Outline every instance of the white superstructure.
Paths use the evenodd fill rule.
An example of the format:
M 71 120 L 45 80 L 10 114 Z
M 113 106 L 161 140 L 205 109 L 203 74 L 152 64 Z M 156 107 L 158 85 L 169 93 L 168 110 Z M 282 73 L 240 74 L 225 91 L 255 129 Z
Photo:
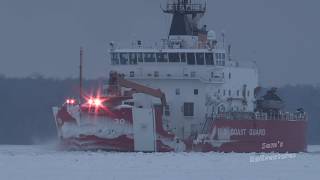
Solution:
M 218 43 L 215 31 L 207 31 L 205 26 L 198 28 L 198 21 L 203 15 L 206 9 L 204 5 L 200 3 L 193 3 L 189 0 L 185 1 L 173 1 L 167 5 L 163 12 L 173 14 L 173 18 L 170 33 L 167 39 L 163 41 L 161 46 L 152 48 L 145 48 L 142 42 L 138 41 L 134 47 L 129 49 L 122 49 L 117 47 L 115 43 L 111 43 L 110 71 L 116 71 L 121 74 L 125 74 L 126 79 L 132 80 L 153 88 L 158 88 L 166 94 L 168 105 L 166 108 L 165 115 L 170 121 L 165 122 L 167 127 L 180 137 L 185 138 L 200 132 L 203 126 L 208 119 L 213 119 L 218 113 L 225 112 L 253 112 L 255 107 L 255 101 L 254 92 L 256 87 L 258 87 L 258 74 L 257 69 L 254 63 L 246 63 L 246 65 L 231 58 L 229 47 L 225 48 L 224 42 Z M 181 28 L 181 23 L 186 26 Z

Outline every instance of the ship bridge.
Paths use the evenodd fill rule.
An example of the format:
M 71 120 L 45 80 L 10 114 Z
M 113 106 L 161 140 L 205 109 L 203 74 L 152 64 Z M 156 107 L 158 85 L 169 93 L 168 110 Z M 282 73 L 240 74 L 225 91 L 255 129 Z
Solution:
M 127 65 L 158 64 L 158 65 L 162 64 L 173 65 L 177 64 L 184 65 L 213 66 L 226 66 L 228 58 L 225 50 L 221 49 L 222 50 L 198 49 L 119 49 L 111 51 L 111 65 Z

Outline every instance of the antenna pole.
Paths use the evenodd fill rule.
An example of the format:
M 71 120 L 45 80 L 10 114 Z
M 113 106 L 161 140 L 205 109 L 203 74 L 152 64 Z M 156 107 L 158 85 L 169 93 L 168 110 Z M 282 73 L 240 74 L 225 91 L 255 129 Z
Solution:
M 222 38 L 223 44 L 223 48 L 225 48 L 225 34 L 226 33 L 222 32 Z
M 83 91 L 82 93 L 83 87 L 83 71 L 82 73 L 83 69 L 83 49 L 84 48 L 80 47 L 80 58 L 79 73 L 79 104 L 81 105 L 82 98 L 83 96 Z

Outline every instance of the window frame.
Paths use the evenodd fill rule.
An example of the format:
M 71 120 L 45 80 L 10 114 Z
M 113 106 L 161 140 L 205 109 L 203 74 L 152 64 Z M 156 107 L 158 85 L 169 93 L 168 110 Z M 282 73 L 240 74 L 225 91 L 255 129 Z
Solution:
M 187 57 L 186 53 L 182 52 L 184 53 L 179 53 L 181 63 L 186 63 L 187 61 Z
M 195 113 L 194 104 L 193 102 L 184 102 L 183 109 L 183 113 L 184 117 L 194 117 Z
M 129 76 L 131 77 L 135 77 L 135 72 L 134 71 L 130 71 Z
M 160 75 L 159 71 L 154 71 L 154 77 L 159 77 Z
M 199 89 L 194 89 L 194 95 L 199 95 Z
M 214 54 L 212 53 L 205 53 L 205 64 L 208 65 L 215 65 L 214 60 Z
M 143 54 L 144 53 L 140 52 L 135 54 L 137 54 L 137 59 L 139 63 L 143 63 L 144 61 Z
M 132 65 L 137 65 L 138 63 L 137 53 L 131 53 L 133 52 L 129 53 L 129 64 Z M 133 54 L 134 58 L 132 58 L 132 56 Z
M 187 53 L 187 64 L 190 65 L 196 65 L 196 60 L 195 53 Z
M 176 88 L 175 93 L 177 95 L 181 95 L 181 89 L 180 88 Z
M 195 53 L 196 57 L 196 64 L 199 65 L 205 65 L 205 54 L 203 53 Z
M 157 63 L 168 63 L 169 62 L 168 53 L 162 52 L 157 52 L 156 55 L 156 59 Z
M 170 63 L 180 63 L 180 57 L 179 53 L 168 53 L 169 64 Z
M 154 52 L 145 52 L 147 53 L 143 53 L 144 61 L 146 63 L 155 63 L 156 61 L 156 57 L 154 56 L 156 56 Z
M 119 65 L 120 63 L 119 53 L 115 52 L 112 52 L 111 55 L 111 61 L 112 65 Z
M 120 64 L 123 65 L 128 65 L 129 61 L 129 53 L 120 53 L 119 56 L 120 60 Z M 127 57 L 124 57 L 125 56 Z

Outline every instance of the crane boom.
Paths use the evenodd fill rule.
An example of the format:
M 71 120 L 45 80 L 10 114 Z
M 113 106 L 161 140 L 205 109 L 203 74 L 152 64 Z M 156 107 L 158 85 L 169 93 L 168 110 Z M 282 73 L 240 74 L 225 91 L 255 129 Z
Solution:
M 167 104 L 166 98 L 164 93 L 159 89 L 156 89 L 145 86 L 131 81 L 127 80 L 121 75 L 116 72 L 112 72 L 110 73 L 109 88 L 112 88 L 111 92 L 116 92 L 119 94 L 121 89 L 119 88 L 123 87 L 127 88 L 131 88 L 133 93 L 142 93 L 147 94 L 160 99 L 162 104 L 162 106 L 166 106 Z

